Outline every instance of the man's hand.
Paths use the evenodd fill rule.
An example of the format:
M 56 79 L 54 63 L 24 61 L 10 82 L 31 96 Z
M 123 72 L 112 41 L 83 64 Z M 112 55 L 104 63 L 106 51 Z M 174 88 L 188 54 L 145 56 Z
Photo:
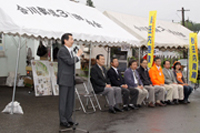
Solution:
M 82 54 L 83 52 L 80 48 L 77 54 L 77 55 L 79 58 Z
M 164 86 L 164 84 L 160 84 L 160 86 Z
M 178 83 L 174 83 L 172 84 L 176 84 Z
M 152 84 L 149 85 L 152 87 Z
M 121 86 L 121 87 L 127 89 L 128 87 L 128 85 L 126 84 L 122 85 Z
M 106 87 L 107 88 L 111 88 L 111 85 L 110 84 L 106 84 L 105 88 Z
M 142 85 L 137 87 L 141 88 L 139 89 L 143 89 L 143 86 Z

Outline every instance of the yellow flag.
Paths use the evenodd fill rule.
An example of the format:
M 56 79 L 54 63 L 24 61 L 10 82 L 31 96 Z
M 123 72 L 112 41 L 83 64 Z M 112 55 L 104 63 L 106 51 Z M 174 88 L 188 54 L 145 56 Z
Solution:
M 151 68 L 153 63 L 154 53 L 154 47 L 155 37 L 155 33 L 156 21 L 157 11 L 150 11 L 149 16 L 149 21 L 148 36 L 147 40 L 148 46 L 148 54 L 147 58 L 148 62 L 148 67 Z
M 198 74 L 198 49 L 197 45 L 198 47 L 197 42 L 197 33 L 190 33 L 190 37 L 189 41 L 190 40 L 189 55 L 189 80 L 195 83 L 196 83 L 197 78 Z

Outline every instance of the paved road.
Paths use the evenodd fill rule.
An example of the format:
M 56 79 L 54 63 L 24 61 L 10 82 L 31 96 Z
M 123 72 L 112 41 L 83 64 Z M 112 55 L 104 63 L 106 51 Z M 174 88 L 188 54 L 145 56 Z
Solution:
M 90 133 L 200 133 L 200 90 L 195 90 L 192 94 L 190 99 L 191 103 L 187 105 L 176 105 L 164 107 L 159 107 L 153 108 L 143 107 L 137 111 L 132 111 L 115 114 L 110 114 L 106 112 L 102 112 L 98 111 L 93 114 L 85 114 L 81 111 L 76 112 L 77 116 L 77 120 L 80 124 L 79 127 L 86 129 L 90 131 Z M 29 88 L 17 88 L 16 100 L 20 102 L 23 109 L 25 113 L 24 115 L 12 115 L 8 114 L 0 113 L 0 133 L 58 133 L 59 129 L 58 104 L 58 97 L 54 96 L 42 97 L 35 97 L 34 94 L 28 94 Z M 11 101 L 12 93 L 12 88 L 0 87 L 0 111 L 2 111 L 7 104 Z M 101 104 L 105 100 L 101 98 Z

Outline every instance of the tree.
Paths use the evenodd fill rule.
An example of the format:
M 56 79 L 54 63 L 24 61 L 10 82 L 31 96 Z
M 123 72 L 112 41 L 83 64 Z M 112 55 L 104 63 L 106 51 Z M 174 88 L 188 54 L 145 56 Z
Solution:
M 185 27 L 192 31 L 197 32 L 199 32 L 200 30 L 200 23 L 195 23 L 188 19 L 187 21 L 186 19 L 185 26 Z
M 87 0 L 86 3 L 86 5 L 94 8 L 96 7 L 93 5 L 93 1 L 91 0 Z

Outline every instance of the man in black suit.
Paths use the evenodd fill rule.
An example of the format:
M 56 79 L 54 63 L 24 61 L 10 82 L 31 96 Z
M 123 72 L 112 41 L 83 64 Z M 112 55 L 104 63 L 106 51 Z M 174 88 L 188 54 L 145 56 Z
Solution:
M 101 54 L 100 54 L 96 56 L 96 58 L 97 64 L 92 67 L 91 72 L 91 82 L 94 89 L 95 93 L 100 94 L 106 95 L 108 97 L 109 105 L 109 112 L 114 114 L 117 112 L 115 111 L 122 112 L 121 108 L 120 110 L 118 104 L 122 103 L 121 88 L 119 87 L 114 87 L 110 85 L 110 82 L 107 76 L 107 72 L 104 66 L 105 62 L 105 59 L 103 55 Z
M 107 73 L 108 77 L 110 80 L 112 86 L 116 86 L 121 87 L 123 96 L 123 100 L 124 104 L 123 106 L 123 110 L 127 111 L 131 110 L 128 108 L 135 109 L 139 109 L 133 105 L 137 104 L 136 103 L 138 98 L 139 91 L 138 90 L 133 88 L 129 88 L 127 84 L 124 83 L 124 79 L 121 74 L 119 70 L 117 68 L 119 65 L 118 59 L 116 58 L 112 58 L 111 61 L 111 67 L 108 71 Z M 131 100 L 129 100 L 129 97 L 131 97 Z
M 60 125 L 68 128 L 72 126 L 74 123 L 71 118 L 73 110 L 74 102 L 74 95 L 75 91 L 74 87 L 75 81 L 74 83 L 75 75 L 74 71 L 75 67 L 75 63 L 79 61 L 79 58 L 82 53 L 82 50 L 79 50 L 77 54 L 78 55 L 73 55 L 72 49 L 71 48 L 73 44 L 73 39 L 72 34 L 68 33 L 65 33 L 61 38 L 62 43 L 63 45 L 60 49 L 57 56 L 58 60 L 58 67 L 57 82 L 59 86 L 59 111 L 60 121 Z

